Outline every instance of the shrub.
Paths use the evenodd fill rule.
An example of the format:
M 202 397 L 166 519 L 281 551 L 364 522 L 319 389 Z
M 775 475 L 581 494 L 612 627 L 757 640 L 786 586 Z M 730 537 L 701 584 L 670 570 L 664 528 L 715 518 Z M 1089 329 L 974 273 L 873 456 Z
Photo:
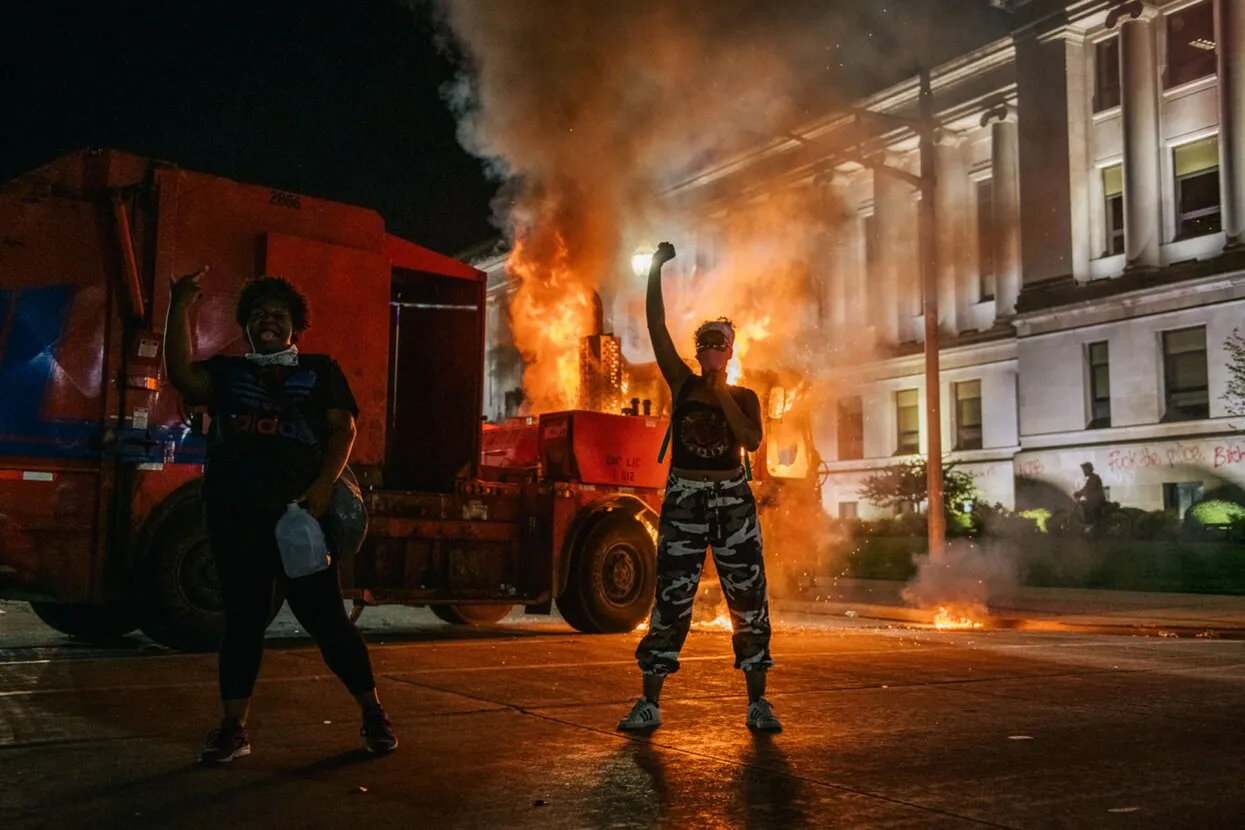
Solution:
M 1174 541 L 1180 538 L 1183 523 L 1175 510 L 1160 510 L 1141 513 L 1134 519 L 1132 527 L 1132 538 L 1147 541 Z
M 1211 527 L 1228 529 L 1235 522 L 1245 520 L 1245 507 L 1230 501 L 1216 500 L 1207 500 L 1194 505 L 1186 512 L 1184 523 L 1186 528 L 1200 528 Z

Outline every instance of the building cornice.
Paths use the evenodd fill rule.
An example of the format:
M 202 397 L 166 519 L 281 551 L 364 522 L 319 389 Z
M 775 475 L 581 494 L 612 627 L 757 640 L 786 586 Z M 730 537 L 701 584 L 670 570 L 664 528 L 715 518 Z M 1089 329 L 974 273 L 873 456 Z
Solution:
M 740 172 L 768 159 L 797 151 L 819 140 L 842 133 L 858 122 L 853 111 L 839 111 L 809 123 L 787 135 L 741 153 L 672 187 L 664 194 L 668 197 L 698 189 Z M 1003 38 L 934 68 L 930 78 L 931 88 L 936 95 L 968 80 L 1015 62 L 1016 51 L 1012 38 Z M 895 115 L 918 104 L 920 92 L 919 80 L 914 77 L 857 101 L 852 109 L 868 111 L 881 115 Z M 974 108 L 1015 97 L 1015 82 L 1010 82 L 998 89 L 967 102 L 960 102 L 937 114 L 949 122 L 964 117 Z M 879 144 L 890 145 L 910 139 L 915 133 L 912 129 L 902 128 L 869 137 Z
M 1144 287 L 1107 296 L 1096 296 L 1050 308 L 1018 314 L 1014 321 L 1020 337 L 1031 337 L 1050 335 L 1070 329 L 1106 324 L 1121 320 L 1178 310 L 1182 308 L 1245 299 L 1245 269 L 1232 272 Z

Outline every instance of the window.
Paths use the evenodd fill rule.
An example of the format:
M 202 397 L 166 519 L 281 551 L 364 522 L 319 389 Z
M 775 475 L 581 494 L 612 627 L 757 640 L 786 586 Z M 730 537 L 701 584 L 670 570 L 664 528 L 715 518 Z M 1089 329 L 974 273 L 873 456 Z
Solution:
M 838 440 L 838 460 L 851 460 L 863 458 L 863 415 L 861 397 L 850 397 L 839 400 L 838 405 L 837 436 Z
M 1087 344 L 1087 353 L 1089 380 L 1090 414 L 1089 428 L 1093 429 L 1111 427 L 1111 410 L 1109 368 L 1109 349 L 1106 341 Z
M 1110 256 L 1125 253 L 1124 209 L 1122 166 L 1117 164 L 1103 169 L 1102 173 L 1105 202 L 1104 214 L 1105 218 L 1105 255 Z
M 981 384 L 980 380 L 953 384 L 954 412 L 956 437 L 955 442 L 955 450 L 966 450 L 981 449 L 983 444 L 982 419 Z
M 993 185 L 991 179 L 977 183 L 978 274 L 979 280 L 979 297 L 982 302 L 994 299 L 996 282 L 995 267 L 995 225 L 994 218 Z
M 1169 483 L 1163 483 L 1164 501 L 1164 509 L 1176 512 L 1179 518 L 1183 519 L 1189 508 L 1202 500 L 1204 493 L 1203 482 Z
M 1167 60 L 1165 88 L 1170 89 L 1216 73 L 1216 49 L 1213 4 L 1207 0 L 1198 4 L 1168 15 L 1166 20 Z
M 839 502 L 837 506 L 838 516 L 841 519 L 854 519 L 858 517 L 858 502 L 854 501 L 848 502 Z
M 1113 37 L 1095 45 L 1095 86 L 1093 102 L 1093 112 L 1098 113 L 1119 106 L 1121 101 L 1119 37 Z
M 897 434 L 897 454 L 913 454 L 919 452 L 920 438 L 920 427 L 919 423 L 920 407 L 918 389 L 901 390 L 896 393 L 896 409 L 898 429 Z
M 1164 421 L 1178 421 L 1209 418 L 1208 380 L 1205 327 L 1200 326 L 1185 329 L 1163 332 L 1164 379 L 1166 407 Z
M 1173 148 L 1173 159 L 1177 220 L 1177 240 L 1216 233 L 1222 230 L 1218 167 L 1219 163 L 1218 138 L 1213 136 Z

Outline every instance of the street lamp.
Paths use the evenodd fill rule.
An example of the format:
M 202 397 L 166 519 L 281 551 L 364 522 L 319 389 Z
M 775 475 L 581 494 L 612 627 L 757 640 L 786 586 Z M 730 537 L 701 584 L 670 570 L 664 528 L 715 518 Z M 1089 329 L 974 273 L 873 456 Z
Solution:
M 652 247 L 645 245 L 641 245 L 635 249 L 631 257 L 631 266 L 634 274 L 638 277 L 644 277 L 649 273 L 652 257 L 656 251 Z

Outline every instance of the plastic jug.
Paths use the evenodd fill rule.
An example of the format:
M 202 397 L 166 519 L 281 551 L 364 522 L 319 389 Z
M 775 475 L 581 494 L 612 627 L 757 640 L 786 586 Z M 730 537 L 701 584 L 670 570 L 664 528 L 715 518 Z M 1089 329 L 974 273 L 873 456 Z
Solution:
M 278 521 L 276 527 L 276 539 L 285 572 L 291 580 L 326 570 L 330 563 L 330 557 L 322 528 L 319 522 L 297 503 L 290 503 L 285 513 Z

